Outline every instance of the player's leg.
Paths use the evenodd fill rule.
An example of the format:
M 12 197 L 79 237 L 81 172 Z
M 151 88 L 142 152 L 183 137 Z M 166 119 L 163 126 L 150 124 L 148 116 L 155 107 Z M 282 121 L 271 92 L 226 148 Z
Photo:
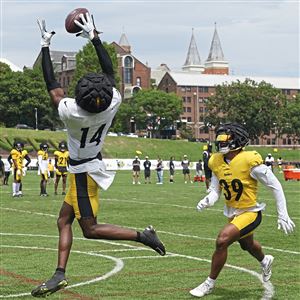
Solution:
M 190 291 L 190 294 L 196 297 L 202 297 L 206 295 L 211 293 L 213 289 L 215 284 L 215 280 L 216 280 L 224 265 L 227 259 L 228 247 L 235 241 L 239 240 L 240 236 L 240 231 L 235 225 L 231 224 L 227 224 L 220 232 L 217 238 L 215 250 L 212 257 L 210 276 L 202 283 L 194 289 Z
M 60 179 L 61 175 L 57 173 L 56 174 L 54 188 L 54 194 L 57 195 L 58 184 L 59 184 Z
M 81 173 L 79 174 L 70 174 L 70 185 L 72 185 L 66 197 L 66 202 L 71 197 L 73 201 L 73 206 L 76 218 L 77 218 L 85 237 L 91 239 L 127 240 L 140 242 L 150 247 L 156 251 L 161 255 L 165 255 L 165 247 L 159 239 L 155 231 L 152 226 L 147 228 L 142 232 L 138 232 L 134 230 L 110 224 L 97 224 L 96 218 L 99 207 L 99 189 L 96 182 L 89 176 L 85 173 Z
M 67 286 L 68 283 L 65 277 L 65 271 L 71 248 L 73 238 L 72 231 L 71 227 L 75 216 L 72 206 L 64 202 L 61 208 L 57 223 L 59 234 L 58 261 L 56 270 L 52 277 L 47 281 L 38 286 L 33 290 L 32 289 L 31 295 L 35 297 L 45 297 Z
M 66 188 L 67 178 L 67 174 L 66 173 L 62 175 L 62 186 L 63 192 L 62 190 L 62 195 L 65 195 L 66 193 Z

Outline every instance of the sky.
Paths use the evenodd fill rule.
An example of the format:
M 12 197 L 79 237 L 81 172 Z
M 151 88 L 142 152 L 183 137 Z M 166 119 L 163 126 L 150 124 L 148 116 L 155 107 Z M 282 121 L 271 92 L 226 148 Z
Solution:
M 76 1 L 66 0 L 62 1 L 48 0 L 43 1 L 9 0 L 0 0 L 0 57 L 5 58 L 20 67 L 26 66 L 31 68 L 40 50 L 40 32 L 36 22 L 37 18 L 46 19 L 47 29 L 57 31 L 50 46 L 52 50 L 79 51 L 87 41 L 66 32 L 64 26 L 65 19 L 69 12 L 78 7 L 85 7 L 93 14 L 97 28 L 103 32 L 101 39 L 107 42 L 119 42 L 122 32 L 126 34 L 134 56 L 154 69 L 164 62 L 173 71 L 181 70 L 186 58 L 193 29 L 202 64 L 207 59 L 213 35 L 215 21 L 225 58 L 229 62 L 230 74 L 239 75 L 289 77 L 299 77 L 299 13 L 300 0 L 287 1 L 283 0 L 256 0 L 244 1 L 206 0 L 190 1 L 144 0 Z

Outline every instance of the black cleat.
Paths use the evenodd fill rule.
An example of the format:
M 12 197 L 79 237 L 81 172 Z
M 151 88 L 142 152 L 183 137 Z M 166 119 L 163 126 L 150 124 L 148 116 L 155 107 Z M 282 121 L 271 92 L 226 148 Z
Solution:
M 163 256 L 166 254 L 165 247 L 158 237 L 155 230 L 152 225 L 149 225 L 144 231 L 140 233 L 140 241 L 145 245 L 150 247 L 158 253 Z
M 61 289 L 67 287 L 68 283 L 63 272 L 59 271 L 56 271 L 52 277 L 52 278 L 48 280 L 49 281 L 43 283 L 31 291 L 31 295 L 34 297 L 46 297 Z

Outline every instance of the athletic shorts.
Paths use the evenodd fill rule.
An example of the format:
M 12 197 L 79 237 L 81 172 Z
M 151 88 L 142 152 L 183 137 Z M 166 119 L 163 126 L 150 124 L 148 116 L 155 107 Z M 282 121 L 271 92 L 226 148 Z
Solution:
M 145 178 L 150 177 L 151 171 L 149 169 L 145 169 L 144 172 L 144 174 Z
M 261 211 L 257 211 L 259 212 L 245 212 L 240 215 L 228 219 L 229 223 L 233 224 L 234 225 L 239 229 L 240 233 L 240 239 L 241 239 L 252 234 L 255 229 L 260 225 L 262 218 Z
M 68 172 L 66 167 L 57 167 L 56 171 L 56 175 L 59 176 L 67 176 L 67 174 Z
M 174 169 L 170 169 L 169 172 L 171 176 L 173 176 L 175 172 L 175 170 Z
M 188 169 L 183 169 L 182 171 L 184 175 L 186 174 L 190 174 L 190 170 Z
M 42 180 L 48 180 L 48 171 L 44 171 L 43 174 L 41 171 L 40 175 Z
M 97 183 L 86 173 L 82 173 L 74 174 L 73 173 L 69 175 L 69 188 L 66 196 L 64 201 L 68 204 L 72 206 L 75 214 L 76 219 L 91 217 L 96 217 L 98 212 L 99 206 L 99 196 L 98 198 L 99 191 Z
M 49 171 L 50 175 L 50 178 L 54 178 L 54 171 Z
M 140 175 L 140 171 L 135 171 L 133 170 L 132 172 L 133 176 L 139 176 Z

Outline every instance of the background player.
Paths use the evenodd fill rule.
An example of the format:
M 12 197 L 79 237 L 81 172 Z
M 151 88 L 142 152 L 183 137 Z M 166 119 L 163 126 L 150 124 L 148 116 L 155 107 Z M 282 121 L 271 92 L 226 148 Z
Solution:
M 209 144 L 203 146 L 203 156 L 202 154 L 203 162 L 203 166 L 205 177 L 205 181 L 207 193 L 211 190 L 209 189 L 211 180 L 212 173 L 208 165 L 208 162 L 212 154 L 212 146 L 209 142 Z
M 55 195 L 57 195 L 57 190 L 60 179 L 62 176 L 62 195 L 66 195 L 66 186 L 68 170 L 69 151 L 67 151 L 67 146 L 65 142 L 60 142 L 59 145 L 59 151 L 55 151 L 54 153 L 55 157 L 55 166 L 56 170 L 55 185 L 54 187 L 55 191 Z
M 152 226 L 147 227 L 143 232 L 125 228 L 110 224 L 98 224 L 96 219 L 99 202 L 98 196 L 99 188 L 107 189 L 113 181 L 114 173 L 107 171 L 102 160 L 101 151 L 105 137 L 113 119 L 121 103 L 121 97 L 119 92 L 115 87 L 115 83 L 112 62 L 99 37 L 91 18 L 87 12 L 86 16 L 81 15 L 82 24 L 78 22 L 75 23 L 84 30 L 80 35 L 87 38 L 92 42 L 98 57 L 103 73 L 89 73 L 78 81 L 75 91 L 75 99 L 65 97 L 64 92 L 60 85 L 55 79 L 49 51 L 50 41 L 55 32 L 46 32 L 45 21 L 39 22 L 42 38 L 41 42 L 42 48 L 42 64 L 43 74 L 50 97 L 68 131 L 68 148 L 70 153 L 69 164 L 70 162 L 69 189 L 61 208 L 57 223 L 59 231 L 58 260 L 56 271 L 51 279 L 35 288 L 31 293 L 34 297 L 43 297 L 53 293 L 67 285 L 67 281 L 65 277 L 65 271 L 72 244 L 72 224 L 75 217 L 78 221 L 84 236 L 90 239 L 130 240 L 140 242 L 152 248 L 161 255 L 165 255 L 165 248 L 158 238 Z
M 224 208 L 224 214 L 228 219 L 228 224 L 223 227 L 218 236 L 216 242 L 216 248 L 212 257 L 211 270 L 208 278 L 201 284 L 189 293 L 196 297 L 202 297 L 212 292 L 215 282 L 225 263 L 227 258 L 227 250 L 230 245 L 236 241 L 238 241 L 242 249 L 247 251 L 260 262 L 262 269 L 262 277 L 264 282 L 269 281 L 272 273 L 271 269 L 274 257 L 270 255 L 264 255 L 262 248 L 258 241 L 254 240 L 254 231 L 260 224 L 262 217 L 261 211 L 265 208 L 265 203 L 260 204 L 256 202 L 257 198 L 257 187 L 258 181 L 270 188 L 276 201 L 278 216 L 278 228 L 283 230 L 287 234 L 292 232 L 295 226 L 288 214 L 286 204 L 286 200 L 280 183 L 271 170 L 264 164 L 261 156 L 255 151 L 244 151 L 243 149 L 249 142 L 249 136 L 245 128 L 238 124 L 232 123 L 226 123 L 218 128 L 216 132 L 216 150 L 219 152 L 212 155 L 209 161 L 209 166 L 212 171 L 212 177 L 210 189 L 210 193 L 197 204 L 198 212 L 213 205 L 219 198 L 222 191 L 226 200 Z
M 47 188 L 48 174 L 48 151 L 49 147 L 47 143 L 41 143 L 40 145 L 40 149 L 38 152 L 38 161 L 39 173 L 41 177 L 40 186 L 40 196 L 48 196 L 46 189 Z

